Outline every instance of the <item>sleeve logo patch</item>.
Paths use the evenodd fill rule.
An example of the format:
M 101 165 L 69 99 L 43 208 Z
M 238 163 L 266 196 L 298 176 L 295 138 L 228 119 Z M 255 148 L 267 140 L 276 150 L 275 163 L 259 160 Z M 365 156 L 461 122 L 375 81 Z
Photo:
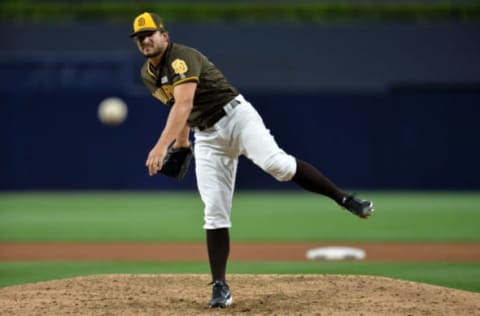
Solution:
M 185 61 L 181 59 L 177 59 L 173 61 L 171 65 L 175 73 L 180 75 L 184 74 L 188 71 L 188 67 Z

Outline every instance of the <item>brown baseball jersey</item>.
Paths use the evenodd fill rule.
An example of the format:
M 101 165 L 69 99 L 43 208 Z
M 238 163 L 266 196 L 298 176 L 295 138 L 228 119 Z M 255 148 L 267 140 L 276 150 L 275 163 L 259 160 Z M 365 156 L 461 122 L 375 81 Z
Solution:
M 149 60 L 146 61 L 141 70 L 141 75 L 145 85 L 152 94 L 156 98 L 166 105 L 171 106 L 175 103 L 173 92 L 174 87 L 179 84 L 187 82 L 197 82 L 197 86 L 194 98 L 193 108 L 187 122 L 190 127 L 195 127 L 204 125 L 214 113 L 238 95 L 237 91 L 225 78 L 218 68 L 212 63 L 200 52 L 192 48 L 171 42 L 166 51 L 158 68 L 151 64 Z

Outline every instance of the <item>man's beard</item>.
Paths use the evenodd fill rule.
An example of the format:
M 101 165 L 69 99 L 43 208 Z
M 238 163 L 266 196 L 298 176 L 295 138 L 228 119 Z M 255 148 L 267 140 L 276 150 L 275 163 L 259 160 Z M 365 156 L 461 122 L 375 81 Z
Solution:
M 156 57 L 162 54 L 163 50 L 160 48 L 159 48 L 154 51 L 150 53 L 145 54 L 143 55 L 147 58 L 151 58 Z

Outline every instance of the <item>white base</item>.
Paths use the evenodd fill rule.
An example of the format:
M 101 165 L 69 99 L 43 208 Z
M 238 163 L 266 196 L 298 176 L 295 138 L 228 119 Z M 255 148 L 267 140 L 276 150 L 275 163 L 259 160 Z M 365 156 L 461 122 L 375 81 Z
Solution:
M 366 258 L 366 252 L 361 249 L 349 247 L 323 247 L 319 248 L 308 250 L 306 254 L 306 258 L 310 260 L 362 260 Z

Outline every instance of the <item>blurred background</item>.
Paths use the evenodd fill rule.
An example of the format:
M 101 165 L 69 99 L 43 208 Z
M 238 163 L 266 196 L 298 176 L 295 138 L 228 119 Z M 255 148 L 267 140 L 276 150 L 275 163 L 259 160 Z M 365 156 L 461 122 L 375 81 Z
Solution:
M 163 177 L 149 177 L 143 164 L 164 125 L 167 109 L 146 92 L 138 72 L 144 60 L 129 37 L 133 17 L 146 10 L 153 10 L 163 17 L 173 41 L 195 47 L 209 57 L 258 110 L 282 147 L 289 152 L 317 166 L 343 187 L 365 189 L 480 190 L 480 150 L 478 145 L 480 105 L 480 6 L 478 1 L 213 1 L 207 3 L 196 1 L 2 1 L 0 29 L 1 42 L 0 53 L 0 190 L 146 189 L 195 189 L 193 168 L 182 184 Z M 242 160 L 239 168 L 238 189 L 291 189 L 290 184 L 278 183 L 246 160 Z M 116 127 L 103 126 L 97 118 L 97 108 L 102 99 L 111 96 L 121 97 L 129 106 L 129 116 L 123 125 Z
M 451 243 L 468 256 L 459 259 L 445 250 L 444 257 L 426 262 L 306 262 L 298 261 L 264 262 L 254 258 L 249 262 L 231 262 L 230 273 L 317 273 L 381 275 L 448 286 L 480 292 L 480 270 L 478 260 L 480 206 L 480 126 L 480 1 L 423 0 L 263 1 L 66 1 L 2 0 L 0 6 L 0 286 L 97 273 L 208 273 L 208 262 L 147 262 L 144 256 L 133 262 L 102 258 L 64 261 L 40 247 L 45 243 L 70 247 L 71 243 L 104 243 L 114 251 L 122 242 L 136 250 L 143 243 L 196 243 L 204 246 L 202 203 L 195 191 L 196 186 L 193 167 L 183 182 L 161 176 L 149 178 L 144 163 L 164 126 L 168 108 L 149 95 L 140 78 L 140 68 L 145 61 L 130 38 L 133 17 L 146 10 L 162 15 L 173 41 L 191 46 L 203 52 L 260 112 L 279 144 L 287 151 L 317 166 L 340 186 L 374 201 L 377 213 L 367 221 L 361 221 L 325 198 L 298 190 L 293 184 L 277 182 L 245 159 L 241 159 L 234 202 L 232 242 L 316 243 L 421 243 L 423 254 L 431 254 L 431 244 Z M 103 125 L 96 116 L 100 101 L 112 96 L 122 98 L 128 106 L 128 118 L 118 127 Z M 25 249 L 25 256 L 18 255 L 18 249 Z

